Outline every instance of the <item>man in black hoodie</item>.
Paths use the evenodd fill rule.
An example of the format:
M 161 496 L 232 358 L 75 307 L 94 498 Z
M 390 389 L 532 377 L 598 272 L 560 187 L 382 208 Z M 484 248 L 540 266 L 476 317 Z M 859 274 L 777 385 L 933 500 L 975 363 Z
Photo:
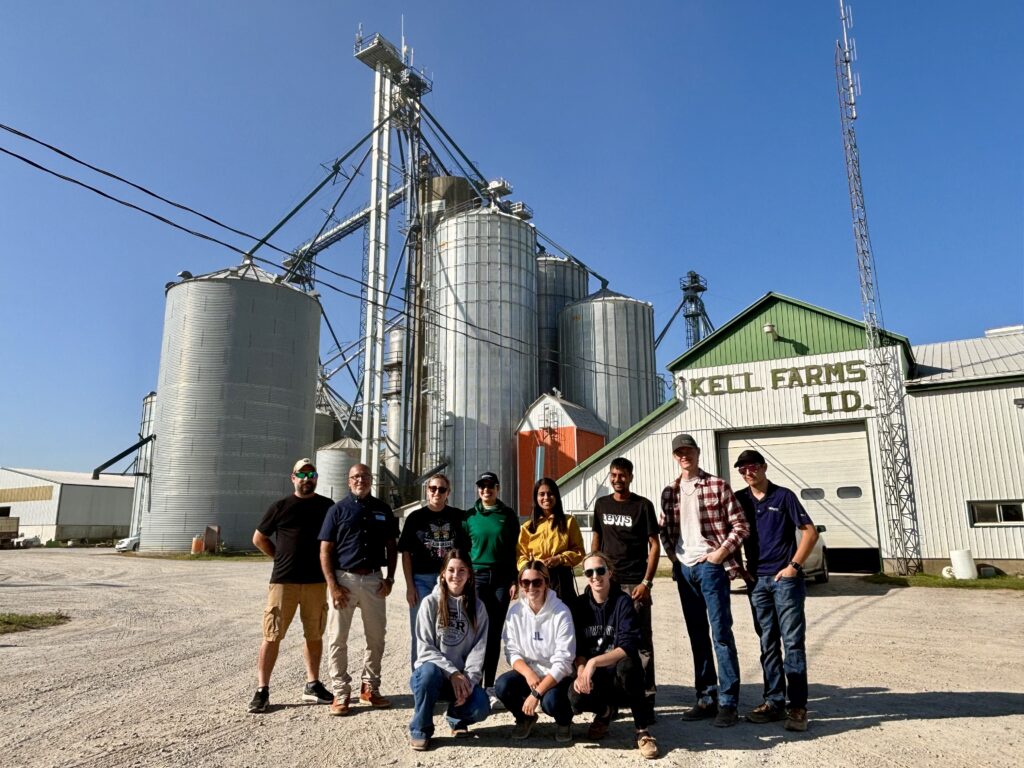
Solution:
M 584 560 L 583 565 L 588 587 L 572 603 L 573 620 L 576 631 L 577 656 L 575 660 L 576 677 L 569 691 L 570 704 L 577 715 L 588 710 L 596 715 L 588 731 L 588 739 L 599 740 L 606 735 L 615 713 L 614 701 L 625 699 L 632 711 L 636 733 L 636 743 L 643 757 L 650 759 L 659 756 L 656 741 L 648 731 L 650 707 L 646 703 L 644 677 L 638 651 L 641 642 L 639 624 L 632 600 L 613 580 L 613 575 L 605 554 L 593 551 Z

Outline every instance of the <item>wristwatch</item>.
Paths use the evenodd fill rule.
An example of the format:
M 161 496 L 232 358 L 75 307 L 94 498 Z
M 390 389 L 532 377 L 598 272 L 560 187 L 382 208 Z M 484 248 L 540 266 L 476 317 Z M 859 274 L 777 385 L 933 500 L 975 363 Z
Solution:
M 803 566 L 795 561 L 790 561 L 789 566 L 795 569 L 799 573 L 803 573 Z
M 530 688 L 530 695 L 537 699 L 538 701 L 542 700 L 542 694 L 535 688 Z
M 393 586 L 394 582 L 394 578 L 390 577 L 388 577 L 383 579 L 383 581 L 387 583 L 392 586 Z
M 652 589 L 654 584 L 653 580 L 648 579 L 644 579 L 640 582 L 649 589 L 648 590 Z

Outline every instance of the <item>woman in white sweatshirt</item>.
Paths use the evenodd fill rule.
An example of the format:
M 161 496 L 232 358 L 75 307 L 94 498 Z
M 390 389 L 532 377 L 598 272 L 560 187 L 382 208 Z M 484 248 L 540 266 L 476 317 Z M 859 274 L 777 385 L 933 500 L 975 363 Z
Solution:
M 417 655 L 410 683 L 414 698 L 414 714 L 409 726 L 410 746 L 417 751 L 428 750 L 433 733 L 433 708 L 438 699 L 450 702 L 446 716 L 454 738 L 468 737 L 468 725 L 482 721 L 490 712 L 488 697 L 481 685 L 485 655 L 488 621 L 486 609 L 477 596 L 473 568 L 468 554 L 459 549 L 451 549 L 443 560 L 439 582 L 421 604 L 417 615 L 416 628 Z
M 568 699 L 576 650 L 575 633 L 570 609 L 560 600 L 551 587 L 548 569 L 541 561 L 531 560 L 518 572 L 519 599 L 508 611 L 503 633 L 506 658 L 513 669 L 496 680 L 496 695 L 517 720 L 511 738 L 520 740 L 528 737 L 538 718 L 538 707 L 556 720 L 555 741 L 569 743 L 572 739 L 572 712 Z

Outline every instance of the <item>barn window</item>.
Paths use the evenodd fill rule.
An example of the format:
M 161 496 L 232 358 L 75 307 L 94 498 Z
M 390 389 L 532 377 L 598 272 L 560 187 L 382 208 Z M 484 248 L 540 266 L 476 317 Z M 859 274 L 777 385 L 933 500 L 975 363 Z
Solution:
M 858 486 L 842 486 L 837 489 L 837 496 L 841 499 L 852 499 L 861 498 L 863 494 L 862 489 Z
M 1017 524 L 1024 523 L 1024 501 L 1018 500 L 1002 501 L 969 502 L 969 511 L 972 525 L 986 525 Z
M 803 500 L 812 500 L 817 501 L 825 498 L 825 493 L 823 489 L 819 488 L 807 488 L 800 491 L 800 495 Z

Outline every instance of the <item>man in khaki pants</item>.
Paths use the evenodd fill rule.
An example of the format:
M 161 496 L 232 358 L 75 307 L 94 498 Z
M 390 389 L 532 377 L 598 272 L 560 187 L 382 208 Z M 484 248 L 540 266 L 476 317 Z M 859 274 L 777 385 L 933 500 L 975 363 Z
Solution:
M 316 468 L 307 457 L 295 462 L 291 476 L 294 493 L 274 503 L 267 511 L 253 535 L 253 545 L 275 561 L 263 621 L 263 638 L 258 657 L 258 688 L 248 707 L 249 713 L 263 713 L 269 708 L 269 681 L 278 656 L 280 644 L 298 608 L 305 637 L 304 657 L 307 681 L 302 697 L 307 702 L 329 704 L 333 698 L 318 679 L 322 650 L 322 638 L 327 614 L 325 582 L 320 568 L 318 535 L 332 501 L 315 493 L 317 482 Z
M 386 630 L 386 598 L 392 590 L 396 570 L 398 526 L 396 518 L 388 505 L 370 494 L 372 475 L 367 465 L 357 464 L 350 469 L 348 479 L 350 494 L 332 506 L 325 518 L 320 534 L 320 562 L 329 595 L 328 622 L 328 665 L 334 695 L 329 714 L 342 717 L 350 712 L 351 678 L 348 672 L 348 636 L 355 609 L 360 609 L 366 642 L 361 680 L 360 700 L 376 708 L 389 708 L 392 702 L 380 695 L 379 687 Z M 386 575 L 382 575 L 382 566 L 386 566 Z

